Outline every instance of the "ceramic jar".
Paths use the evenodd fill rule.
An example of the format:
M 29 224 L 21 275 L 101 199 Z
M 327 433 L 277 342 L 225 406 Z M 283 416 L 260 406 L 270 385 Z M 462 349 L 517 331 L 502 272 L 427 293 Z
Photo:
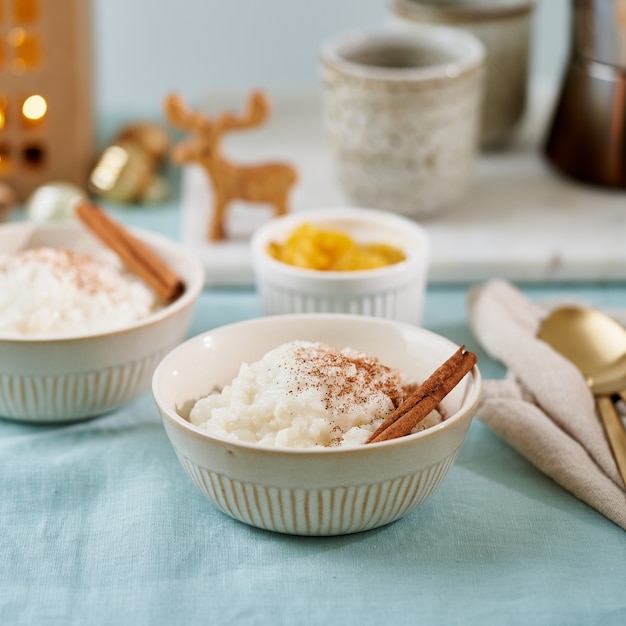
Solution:
M 533 0 L 448 0 L 444 2 L 437 0 L 390 0 L 393 25 L 410 28 L 417 25 L 430 24 L 444 25 L 463 29 L 479 38 L 485 47 L 486 53 L 485 67 L 486 71 L 485 96 L 483 102 L 481 120 L 481 146 L 493 147 L 506 142 L 522 117 L 526 104 L 531 38 L 531 26 L 534 4 Z
M 472 182 L 478 138 L 484 48 L 475 37 L 459 30 L 424 25 L 406 33 L 384 29 L 335 36 L 323 44 L 321 51 L 324 124 L 335 158 L 338 181 L 350 200 L 355 204 L 399 213 L 412 217 L 421 217 L 450 206 L 463 196 Z

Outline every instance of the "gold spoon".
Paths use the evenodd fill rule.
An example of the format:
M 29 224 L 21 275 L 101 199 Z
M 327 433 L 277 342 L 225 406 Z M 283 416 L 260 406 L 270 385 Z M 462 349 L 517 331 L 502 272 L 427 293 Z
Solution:
M 626 330 L 614 320 L 596 309 L 566 306 L 553 310 L 542 323 L 539 332 L 539 337 L 573 363 L 585 377 L 588 385 L 595 397 L 604 428 L 621 476 L 626 486 L 626 432 L 612 401 L 613 396 L 618 395 L 626 401 Z

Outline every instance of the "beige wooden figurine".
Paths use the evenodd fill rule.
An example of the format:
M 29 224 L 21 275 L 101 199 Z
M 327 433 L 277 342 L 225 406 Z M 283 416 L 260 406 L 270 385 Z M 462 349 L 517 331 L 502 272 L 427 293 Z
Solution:
M 268 118 L 269 104 L 267 97 L 261 92 L 255 91 L 250 94 L 245 112 L 240 117 L 226 111 L 213 119 L 202 113 L 189 110 L 179 95 L 171 94 L 165 99 L 165 116 L 173 126 L 190 134 L 191 138 L 174 145 L 171 159 L 178 164 L 194 162 L 203 167 L 212 182 L 214 195 L 213 213 L 209 228 L 208 238 L 212 241 L 219 241 L 227 238 L 225 224 L 227 207 L 231 201 L 240 200 L 273 205 L 276 215 L 284 215 L 288 210 L 288 195 L 297 178 L 295 169 L 286 163 L 267 163 L 255 165 L 241 165 L 230 162 L 221 154 L 220 143 L 222 137 L 227 131 L 256 127 Z

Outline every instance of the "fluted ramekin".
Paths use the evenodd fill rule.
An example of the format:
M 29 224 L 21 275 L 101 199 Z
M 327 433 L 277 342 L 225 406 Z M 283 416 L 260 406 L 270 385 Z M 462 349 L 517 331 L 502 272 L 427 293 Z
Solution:
M 410 218 L 374 209 L 337 207 L 296 212 L 267 222 L 254 233 L 251 242 L 252 263 L 263 312 L 267 315 L 297 313 L 329 312 L 365 315 L 421 324 L 430 258 L 430 241 L 425 228 Z M 380 268 L 355 271 L 324 271 L 295 267 L 274 259 L 268 252 L 270 242 L 284 242 L 299 225 L 306 222 L 321 228 L 339 230 L 362 242 L 381 242 L 393 245 L 403 250 L 406 256 L 406 261 Z

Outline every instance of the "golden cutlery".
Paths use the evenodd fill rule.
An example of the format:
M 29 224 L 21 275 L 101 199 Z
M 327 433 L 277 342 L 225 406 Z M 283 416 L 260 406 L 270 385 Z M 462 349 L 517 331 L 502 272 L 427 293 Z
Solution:
M 612 318 L 593 308 L 567 306 L 554 309 L 542 323 L 539 332 L 539 338 L 546 342 L 575 365 L 585 377 L 588 385 L 594 395 L 608 441 L 611 448 L 620 473 L 626 487 L 626 432 L 613 402 L 613 397 L 618 395 L 626 402 L 626 330 Z

